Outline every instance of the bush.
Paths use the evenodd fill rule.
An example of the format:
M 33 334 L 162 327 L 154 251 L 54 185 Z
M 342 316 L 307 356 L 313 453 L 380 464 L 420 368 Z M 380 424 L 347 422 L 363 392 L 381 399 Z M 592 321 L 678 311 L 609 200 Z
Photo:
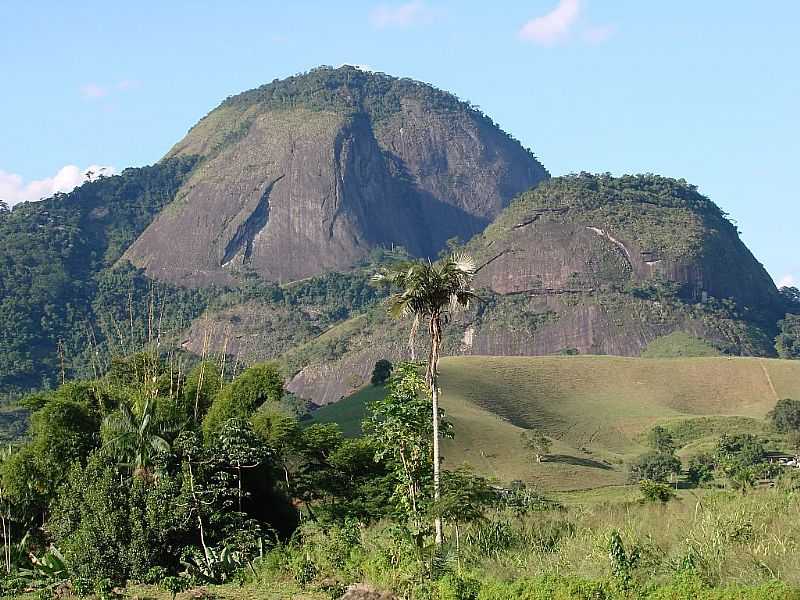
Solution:
M 373 386 L 377 386 L 385 384 L 391 374 L 393 367 L 392 363 L 384 358 L 375 363 L 371 378 L 371 383 Z
M 277 365 L 273 363 L 268 363 L 253 366 L 244 371 L 230 384 L 221 391 L 214 400 L 203 422 L 203 428 L 206 436 L 210 438 L 224 423 L 231 419 L 249 419 L 256 410 L 267 401 L 278 404 L 284 395 L 283 378 Z
M 680 460 L 670 453 L 660 452 L 650 452 L 641 456 L 632 463 L 630 467 L 631 477 L 632 481 L 650 480 L 661 483 L 666 482 L 670 475 L 680 473 L 681 467 Z
M 437 600 L 477 600 L 481 587 L 481 583 L 476 579 L 458 575 L 450 574 L 441 579 L 437 583 Z
M 800 431 L 800 401 L 789 399 L 778 400 L 775 407 L 768 415 L 772 423 L 777 430 L 784 433 L 789 432 Z
M 675 497 L 675 493 L 668 485 L 650 480 L 642 480 L 640 483 L 640 490 L 645 501 L 666 503 L 667 502 Z

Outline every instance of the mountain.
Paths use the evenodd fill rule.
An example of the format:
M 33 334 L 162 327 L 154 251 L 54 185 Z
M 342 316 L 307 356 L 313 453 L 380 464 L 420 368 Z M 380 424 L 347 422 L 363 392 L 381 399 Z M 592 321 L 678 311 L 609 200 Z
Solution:
M 87 183 L 72 192 L 0 212 L 0 397 L 7 398 L 72 377 L 90 377 L 107 369 L 110 358 L 151 345 L 164 352 L 181 352 L 188 362 L 207 354 L 225 355 L 233 369 L 265 358 L 281 361 L 292 392 L 320 404 L 332 403 L 364 384 L 376 360 L 407 358 L 408 323 L 389 320 L 380 301 L 389 292 L 369 284 L 377 266 L 410 257 L 434 257 L 454 247 L 473 254 L 482 266 L 476 279 L 483 301 L 447 325 L 445 350 L 454 355 L 608 354 L 630 356 L 717 354 L 771 356 L 777 323 L 789 307 L 722 211 L 685 181 L 649 175 L 618 177 L 585 174 L 551 178 L 535 157 L 476 108 L 430 85 L 348 67 L 324 67 L 228 98 L 200 122 L 157 164 Z
M 231 97 L 204 118 L 168 154 L 165 160 L 190 157 L 199 163 L 172 202 L 133 244 L 124 257 L 156 278 L 187 285 L 230 284 L 237 268 L 252 271 L 269 280 L 284 282 L 351 267 L 377 246 L 401 245 L 415 256 L 435 256 L 449 238 L 468 239 L 483 230 L 515 196 L 546 178 L 548 174 L 534 156 L 474 107 L 429 85 L 345 66 L 337 69 L 321 68 Z
M 471 311 L 461 315 L 448 326 L 445 343 L 448 354 L 513 356 L 567 354 L 653 355 L 658 348 L 671 347 L 679 356 L 700 343 L 716 354 L 774 356 L 775 323 L 786 309 L 781 296 L 761 264 L 751 254 L 721 210 L 686 182 L 652 175 L 616 177 L 585 174 L 554 178 L 521 195 L 487 229 L 463 246 L 481 265 L 475 281 L 484 299 Z M 289 385 L 297 394 L 324 403 L 333 402 L 367 380 L 374 362 L 381 358 L 398 359 L 407 355 L 406 339 L 409 323 L 392 323 L 378 308 L 326 332 L 325 336 L 287 354 L 290 370 L 299 369 Z

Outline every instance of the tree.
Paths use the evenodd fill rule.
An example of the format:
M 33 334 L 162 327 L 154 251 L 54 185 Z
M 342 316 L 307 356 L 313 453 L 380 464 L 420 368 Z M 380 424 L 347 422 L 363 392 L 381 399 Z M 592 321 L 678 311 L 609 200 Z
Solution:
M 697 486 L 713 480 L 715 465 L 713 456 L 706 454 L 700 454 L 690 458 L 688 463 L 687 474 L 688 481 Z
M 264 442 L 270 450 L 275 459 L 283 470 L 287 494 L 291 496 L 293 492 L 290 480 L 290 464 L 297 455 L 298 443 L 301 437 L 301 430 L 297 419 L 283 407 L 267 405 L 260 408 L 251 419 L 251 423 L 253 430 Z
M 375 364 L 371 378 L 371 383 L 373 386 L 377 386 L 385 384 L 392 372 L 392 363 L 385 359 L 380 359 Z
M 786 433 L 800 431 L 800 401 L 789 399 L 782 399 L 777 402 L 775 407 L 768 415 L 774 426 L 779 432 Z
M 376 444 L 375 460 L 388 462 L 395 471 L 398 484 L 395 496 L 399 510 L 409 518 L 418 532 L 421 528 L 421 516 L 424 511 L 422 496 L 423 484 L 430 475 L 433 452 L 433 424 L 429 412 L 430 407 L 428 386 L 415 365 L 410 363 L 399 363 L 395 368 L 388 382 L 388 394 L 383 398 L 376 400 L 368 406 L 369 416 L 364 422 L 364 431 Z M 439 425 L 439 435 L 450 435 L 451 427 L 440 410 L 438 417 Z
M 248 422 L 237 419 L 230 419 L 222 427 L 217 435 L 217 454 L 220 459 L 234 467 L 237 474 L 237 485 L 238 511 L 242 512 L 243 489 L 242 484 L 242 470 L 257 468 L 268 458 L 270 454 L 261 437 L 257 436 Z
M 751 434 L 741 434 L 731 435 L 723 434 L 718 441 L 715 457 L 716 465 L 729 481 L 733 487 L 745 493 L 748 488 L 754 485 L 759 468 L 764 458 L 765 451 L 763 442 Z
M 273 363 L 266 363 L 252 366 L 245 370 L 230 384 L 225 387 L 214 400 L 203 421 L 203 430 L 209 440 L 217 430 L 229 419 L 249 419 L 258 408 L 266 402 L 278 403 L 284 394 L 283 379 L 277 364 Z
M 146 480 L 151 477 L 157 456 L 170 452 L 170 445 L 165 435 L 176 432 L 178 427 L 160 420 L 156 412 L 156 402 L 148 397 L 140 407 L 132 407 L 126 403 L 121 404 L 118 410 L 107 417 L 103 423 L 104 447 L 118 460 L 120 465 L 131 469 L 133 476 Z
M 537 463 L 541 463 L 543 458 L 549 453 L 552 445 L 552 440 L 546 436 L 541 432 L 537 430 L 530 430 L 521 433 L 522 444 L 524 448 L 533 454 Z
M 778 323 L 780 331 L 775 340 L 776 351 L 781 358 L 790 359 L 796 359 L 800 358 L 800 314 L 786 314 L 785 318 Z
M 660 483 L 666 482 L 670 475 L 680 473 L 681 467 L 680 460 L 675 455 L 659 452 L 650 452 L 641 456 L 632 463 L 630 468 L 632 480 L 637 482 L 643 480 L 651 480 Z
M 644 500 L 651 502 L 660 502 L 665 503 L 675 497 L 675 493 L 673 491 L 668 485 L 647 479 L 644 479 L 639 482 L 640 490 L 643 496 Z
M 647 439 L 649 446 L 658 452 L 669 454 L 673 454 L 676 450 L 674 439 L 671 433 L 662 426 L 655 426 L 649 433 Z
M 783 286 L 779 291 L 787 307 L 787 312 L 795 314 L 800 314 L 800 289 L 792 286 Z
M 454 311 L 467 307 L 478 298 L 471 286 L 476 269 L 473 259 L 466 255 L 454 255 L 437 263 L 425 262 L 406 262 L 377 273 L 374 280 L 386 282 L 401 289 L 388 299 L 389 313 L 396 318 L 411 316 L 413 320 L 409 345 L 413 347 L 414 337 L 418 324 L 423 320 L 427 321 L 430 338 L 430 346 L 426 370 L 426 382 L 430 391 L 432 408 L 433 478 L 434 500 L 438 502 L 440 498 L 439 401 L 438 363 L 441 349 L 443 325 Z M 435 520 L 436 544 L 442 545 L 442 521 L 438 516 Z

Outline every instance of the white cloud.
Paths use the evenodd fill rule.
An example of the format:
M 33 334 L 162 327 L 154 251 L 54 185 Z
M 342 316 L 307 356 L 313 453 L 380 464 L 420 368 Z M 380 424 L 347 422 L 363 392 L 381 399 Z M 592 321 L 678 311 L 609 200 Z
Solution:
M 423 0 L 412 0 L 412 1 L 397 5 L 390 5 L 384 4 L 380 5 L 373 10 L 370 15 L 370 21 L 375 28 L 382 29 L 390 27 L 405 28 L 415 25 L 428 24 L 432 22 L 434 17 L 433 12 L 426 4 Z
M 559 0 L 558 5 L 550 12 L 542 16 L 533 19 L 524 24 L 519 33 L 519 37 L 523 40 L 547 46 L 553 45 L 565 38 L 580 15 L 581 7 L 580 0 Z
M 781 280 L 778 282 L 777 286 L 778 288 L 785 287 L 794 287 L 798 285 L 797 279 L 791 274 L 786 274 L 788 275 L 783 276 Z
M 20 202 L 31 201 L 37 201 L 51 196 L 58 192 L 69 192 L 79 185 L 89 180 L 94 180 L 101 174 L 107 176 L 114 174 L 116 170 L 111 166 L 92 165 L 83 170 L 75 165 L 67 165 L 59 169 L 55 175 L 44 179 L 31 181 L 26 183 L 20 175 L 0 170 L 0 200 L 5 200 L 10 207 Z

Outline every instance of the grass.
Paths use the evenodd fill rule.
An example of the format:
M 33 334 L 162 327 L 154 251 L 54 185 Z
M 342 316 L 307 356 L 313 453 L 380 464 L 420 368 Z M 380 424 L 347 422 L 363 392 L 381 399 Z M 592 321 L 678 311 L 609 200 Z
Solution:
M 362 434 L 361 422 L 367 417 L 367 405 L 374 400 L 382 398 L 386 392 L 384 387 L 380 386 L 367 385 L 350 396 L 344 398 L 338 402 L 324 406 L 313 413 L 309 424 L 337 423 L 346 437 L 355 437 Z
M 721 352 L 707 341 L 693 336 L 683 331 L 677 331 L 668 335 L 660 337 L 650 342 L 642 354 L 642 358 L 663 358 L 720 356 Z
M 442 445 L 447 467 L 468 464 L 483 474 L 505 482 L 520 479 L 548 491 L 586 490 L 626 484 L 626 461 L 646 451 L 643 437 L 656 424 L 665 425 L 675 433 L 684 457 L 707 449 L 722 432 L 767 432 L 765 417 L 780 397 L 800 398 L 800 361 L 720 357 L 649 359 L 599 356 L 529 357 L 447 357 L 441 361 L 443 404 L 456 429 L 456 438 Z M 369 385 L 343 401 L 318 410 L 313 422 L 338 422 L 349 435 L 358 435 L 367 402 L 383 390 Z M 519 435 L 527 428 L 541 429 L 554 440 L 550 459 L 538 465 L 522 447 Z

